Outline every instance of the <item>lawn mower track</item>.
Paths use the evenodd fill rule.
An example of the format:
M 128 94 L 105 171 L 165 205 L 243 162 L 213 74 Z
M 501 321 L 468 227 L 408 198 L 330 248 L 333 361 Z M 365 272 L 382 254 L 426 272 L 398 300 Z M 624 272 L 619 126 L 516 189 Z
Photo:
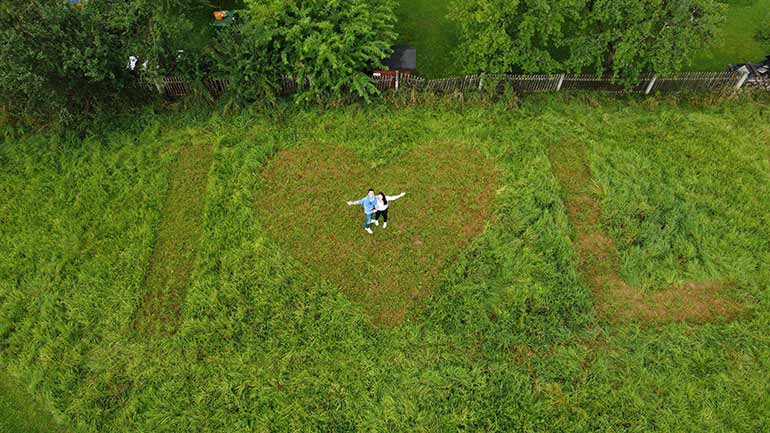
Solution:
M 194 141 L 181 147 L 175 160 L 170 169 L 170 185 L 162 212 L 155 244 L 143 285 L 146 291 L 142 305 L 135 316 L 134 327 L 142 333 L 168 335 L 175 333 L 181 322 L 181 311 L 187 286 L 194 267 L 195 247 L 202 233 L 203 215 L 208 176 L 213 159 L 213 146 L 206 142 Z
M 348 149 L 334 146 L 308 145 L 281 152 L 267 165 L 263 174 L 264 183 L 256 201 L 256 210 L 271 237 L 317 274 L 340 287 L 356 302 L 363 305 L 376 325 L 394 326 L 402 323 L 410 310 L 431 293 L 447 260 L 461 252 L 469 242 L 483 231 L 491 212 L 497 178 L 494 162 L 477 151 L 450 143 L 436 143 L 421 146 L 383 168 L 373 169 Z M 406 197 L 390 205 L 391 220 L 387 229 L 373 226 L 375 235 L 363 232 L 364 215 L 360 206 L 348 207 L 344 201 L 363 197 L 370 186 L 390 194 L 406 191 Z
M 598 315 L 612 322 L 623 322 L 638 321 L 656 323 L 685 322 L 699 323 L 736 317 L 744 309 L 735 300 L 722 296 L 720 292 L 727 287 L 726 283 L 715 281 L 690 282 L 651 293 L 628 285 L 620 276 L 618 270 L 618 253 L 615 241 L 601 228 L 601 206 L 597 198 L 590 191 L 592 175 L 587 161 L 585 144 L 568 140 L 549 147 L 548 151 L 553 171 L 561 186 L 569 220 L 576 229 L 577 238 L 575 244 L 579 257 L 579 270 L 591 287 L 595 300 L 595 307 Z

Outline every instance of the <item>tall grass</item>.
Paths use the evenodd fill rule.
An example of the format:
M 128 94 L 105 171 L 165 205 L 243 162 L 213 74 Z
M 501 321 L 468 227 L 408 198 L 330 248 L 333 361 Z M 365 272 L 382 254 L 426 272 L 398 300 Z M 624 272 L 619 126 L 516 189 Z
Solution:
M 0 247 L 9 253 L 0 256 L 0 361 L 27 387 L 53 403 L 53 412 L 78 431 L 436 431 L 762 431 L 768 427 L 770 376 L 768 274 L 759 260 L 770 252 L 759 224 L 770 205 L 763 180 L 768 172 L 764 101 L 741 100 L 739 105 L 695 106 L 683 101 L 617 101 L 584 97 L 566 99 L 528 98 L 515 111 L 506 106 L 377 107 L 283 113 L 269 118 L 245 113 L 238 116 L 148 116 L 81 141 L 38 135 L 6 139 L 0 148 L 3 201 L 0 205 Z M 266 230 L 268 219 L 255 207 L 266 165 L 281 151 L 325 144 L 343 145 L 376 167 L 389 164 L 425 142 L 452 142 L 476 148 L 500 169 L 493 214 L 484 232 L 442 266 L 440 280 L 421 308 L 397 327 L 372 326 L 364 306 L 348 297 L 337 282 L 320 277 Z M 586 141 L 604 216 L 602 223 L 626 258 L 638 254 L 663 265 L 661 272 L 624 261 L 623 276 L 651 282 L 700 274 L 737 279 L 737 294 L 750 300 L 751 316 L 734 322 L 699 325 L 675 324 L 653 327 L 640 322 L 615 326 L 595 319 L 590 291 L 578 272 L 573 235 L 547 153 L 548 146 L 567 137 Z M 180 132 L 205 131 L 215 151 L 203 207 L 202 229 L 176 335 L 147 337 L 137 332 L 131 322 L 147 288 L 142 286 L 157 232 Z M 669 266 L 658 245 L 674 245 L 684 236 L 694 237 L 703 260 Z M 685 163 L 704 136 L 701 128 L 704 124 L 713 135 L 701 172 Z M 647 219 L 634 221 L 625 210 L 646 202 Z M 642 228 L 647 220 L 670 221 L 678 230 Z M 722 164 L 741 173 L 728 189 Z M 656 242 L 627 243 L 631 233 L 643 232 Z M 697 238 L 688 234 L 688 217 L 701 223 Z M 716 213 L 711 218 L 700 204 L 707 197 Z M 350 230 L 360 231 L 360 215 L 351 215 Z M 700 189 L 689 186 L 691 177 L 700 181 Z M 667 197 L 668 191 L 695 191 Z M 749 204 L 736 197 L 753 197 Z

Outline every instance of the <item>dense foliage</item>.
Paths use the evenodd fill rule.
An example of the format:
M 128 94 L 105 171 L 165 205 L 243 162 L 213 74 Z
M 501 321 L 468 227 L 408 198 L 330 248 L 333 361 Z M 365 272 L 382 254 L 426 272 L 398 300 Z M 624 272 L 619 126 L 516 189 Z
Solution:
M 173 68 L 180 59 L 179 50 L 184 50 L 191 28 L 190 21 L 180 15 L 168 13 L 179 5 L 173 0 L 158 2 L 146 0 L 120 1 L 83 1 L 77 4 L 64 1 L 32 0 L 21 2 L 1 2 L 0 7 L 0 84 L 0 105 L 11 117 L 27 119 L 68 121 L 106 109 L 113 109 L 120 105 L 118 98 L 128 107 L 137 104 L 128 100 L 140 93 L 138 75 L 142 74 L 157 78 Z M 132 71 L 128 68 L 131 56 L 137 59 Z
M 770 270 L 770 172 L 765 99 L 709 108 L 651 99 L 641 103 L 603 99 L 562 101 L 533 96 L 516 110 L 446 105 L 288 113 L 279 120 L 246 114 L 236 118 L 194 115 L 158 117 L 152 113 L 79 140 L 41 134 L 3 140 L 0 149 L 0 221 L 0 366 L 72 432 L 444 431 L 636 431 L 767 431 L 770 426 L 770 342 L 768 338 Z M 355 154 L 375 175 L 426 143 L 471 146 L 493 160 L 501 171 L 493 213 L 483 233 L 453 260 L 445 261 L 437 288 L 400 326 L 372 327 L 361 301 L 356 302 L 333 280 L 321 278 L 266 230 L 269 223 L 256 204 L 266 185 L 262 175 L 283 150 L 342 147 Z M 592 294 L 579 274 L 574 236 L 546 148 L 584 143 L 596 186 L 593 193 L 604 209 L 602 224 L 618 245 L 622 277 L 653 292 L 675 280 L 733 280 L 734 294 L 751 306 L 745 317 L 729 323 L 687 324 L 607 323 L 593 315 Z M 178 333 L 167 336 L 144 335 L 133 326 L 148 289 L 145 279 L 170 206 L 180 206 L 170 216 L 193 210 L 198 204 L 173 198 L 173 178 L 194 179 L 177 160 L 190 143 L 211 143 L 214 155 L 207 177 L 201 233 L 183 302 Z M 431 201 L 409 201 L 408 196 L 394 204 L 390 236 L 393 248 L 414 248 L 414 239 L 397 237 L 407 206 L 430 210 Z M 308 206 L 348 211 L 343 198 L 308 190 Z M 362 241 L 348 250 L 318 252 L 319 260 L 332 261 L 369 253 L 373 243 Z M 319 224 L 310 208 L 295 223 L 304 227 Z M 359 214 L 350 213 L 349 230 L 364 235 Z M 347 188 L 366 188 L 357 177 L 339 179 Z M 391 276 L 391 269 L 369 269 L 374 280 Z
M 581 12 L 579 36 L 570 42 L 570 63 L 575 67 L 586 68 L 599 74 L 610 74 L 615 77 L 627 78 L 632 81 L 645 72 L 667 75 L 680 71 L 688 65 L 697 51 L 712 41 L 723 19 L 724 7 L 714 0 L 594 0 L 588 2 L 587 8 Z
M 534 73 L 563 71 L 592 72 L 632 81 L 645 72 L 668 74 L 679 71 L 688 64 L 696 51 L 709 43 L 721 23 L 724 7 L 714 0 L 673 1 L 659 0 L 544 0 L 526 1 L 473 0 L 454 2 L 452 16 L 462 27 L 461 54 L 466 60 L 466 69 L 471 72 L 507 73 L 520 71 Z
M 281 76 L 294 77 L 299 81 L 300 91 L 295 97 L 301 102 L 320 102 L 339 99 L 349 94 L 364 98 L 377 93 L 368 71 L 381 66 L 396 36 L 394 29 L 395 17 L 392 0 L 290 0 L 247 0 L 244 9 L 239 11 L 240 25 L 222 32 L 214 48 L 216 53 L 215 68 L 219 77 L 230 79 L 233 93 L 240 99 L 253 102 L 274 96 Z
M 138 52 L 141 30 L 147 18 L 135 2 L 94 2 L 84 7 L 57 1 L 32 0 L 28 2 L 3 2 L 0 6 L 0 76 L 0 103 L 14 115 L 34 117 L 55 116 L 65 120 L 80 112 L 91 111 L 110 101 L 126 89 L 133 81 L 125 68 L 130 54 Z

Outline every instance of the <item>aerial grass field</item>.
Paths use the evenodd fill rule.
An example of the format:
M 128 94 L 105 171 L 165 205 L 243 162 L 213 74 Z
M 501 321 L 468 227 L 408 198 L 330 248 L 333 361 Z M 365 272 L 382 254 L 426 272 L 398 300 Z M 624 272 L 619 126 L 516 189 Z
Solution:
M 763 26 L 768 26 L 767 18 L 770 11 L 770 0 L 724 0 L 727 7 L 727 18 L 716 38 L 711 45 L 697 54 L 690 69 L 696 71 L 723 71 L 728 65 L 759 62 L 764 59 L 770 52 L 763 48 L 756 38 L 757 31 Z
M 232 117 L 208 111 L 147 113 L 94 126 L 92 134 L 23 133 L 6 126 L 0 147 L 0 373 L 9 378 L 0 388 L 0 415 L 17 418 L 0 422 L 5 431 L 141 432 L 378 431 L 762 432 L 770 430 L 770 135 L 766 95 L 719 101 L 710 98 L 608 98 L 535 96 L 511 105 L 436 100 L 414 105 L 402 101 L 324 111 L 284 109 L 269 116 L 246 112 Z M 363 232 L 363 211 L 344 202 L 362 197 L 369 187 L 408 195 L 391 204 L 391 224 Z M 691 299 L 708 304 L 706 309 L 686 308 Z

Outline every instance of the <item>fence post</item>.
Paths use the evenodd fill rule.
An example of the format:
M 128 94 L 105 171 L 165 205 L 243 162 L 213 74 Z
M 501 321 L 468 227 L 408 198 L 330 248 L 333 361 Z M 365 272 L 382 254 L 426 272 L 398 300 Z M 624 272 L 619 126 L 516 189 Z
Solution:
M 481 91 L 483 86 L 484 76 L 484 74 L 482 73 L 479 81 L 479 85 L 478 90 Z
M 399 72 L 400 71 L 396 70 L 395 85 L 395 89 L 398 90 L 399 88 L 399 81 L 400 75 L 399 77 Z
M 565 74 L 561 74 L 559 77 L 559 79 L 556 90 L 558 92 L 561 90 L 565 76 Z
M 648 85 L 645 91 L 645 95 L 649 95 L 657 79 L 657 75 L 653 75 L 653 76 Z
M 749 75 L 750 74 L 748 69 L 746 69 L 743 73 L 743 74 L 739 80 L 735 88 L 737 90 L 741 89 L 747 79 Z

